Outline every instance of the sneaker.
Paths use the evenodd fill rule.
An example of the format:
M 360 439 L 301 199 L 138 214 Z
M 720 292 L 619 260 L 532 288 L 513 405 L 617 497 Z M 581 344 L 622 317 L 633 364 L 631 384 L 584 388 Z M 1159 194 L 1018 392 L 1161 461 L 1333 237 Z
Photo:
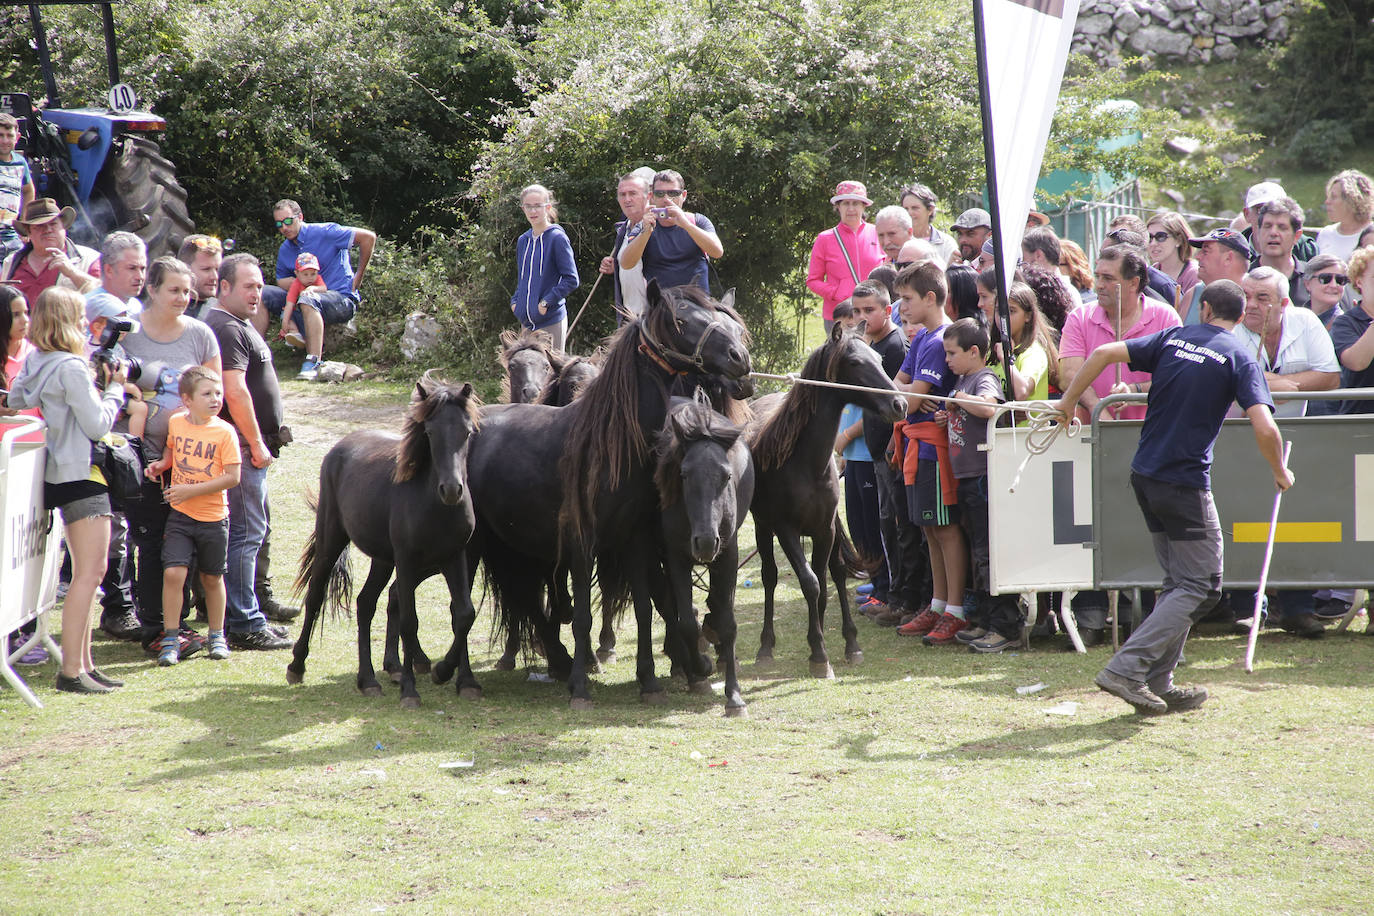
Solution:
M 211 635 L 208 643 L 209 647 L 208 655 L 211 659 L 218 660 L 225 660 L 229 658 L 231 653 L 226 639 L 222 633 Z
M 864 583 L 856 587 L 856 596 L 868 596 L 872 594 L 873 590 L 873 583 Z
M 73 678 L 66 677 L 59 671 L 56 677 L 55 686 L 57 691 L 82 694 L 92 694 L 111 693 L 112 689 L 104 686 L 87 677 L 81 676 Z
M 1154 694 L 1144 682 L 1131 681 L 1104 668 L 1095 678 L 1096 685 L 1102 690 L 1116 696 L 1136 708 L 1138 712 L 1145 714 L 1158 714 L 1168 711 L 1168 707 L 1164 700 Z
M 957 617 L 949 613 L 944 613 L 931 631 L 922 637 L 923 644 L 931 646 L 955 644 L 957 634 L 969 625 L 966 619 Z
M 885 607 L 885 609 L 879 613 L 873 615 L 869 618 L 876 624 L 883 627 L 898 627 L 900 624 L 905 612 L 900 608 Z
M 127 609 L 123 611 L 108 615 L 103 615 L 99 628 L 113 639 L 135 641 L 141 637 L 142 626 L 133 610 Z
M 989 631 L 985 636 L 968 644 L 971 652 L 982 654 L 996 654 L 1018 646 L 1019 640 L 1010 639 L 994 631 Z M 962 632 L 959 637 L 963 636 Z
M 1232 625 L 1232 632 L 1237 635 L 1248 635 L 1252 627 L 1253 621 L 1253 615 L 1246 617 L 1236 619 Z M 1267 615 L 1261 615 L 1260 624 L 1260 629 L 1263 629 L 1267 620 Z
M 917 636 L 922 637 L 930 633 L 941 619 L 943 615 L 929 608 L 927 608 L 909 622 L 898 626 L 897 631 L 899 635 L 908 636 Z
M 301 612 L 299 607 L 283 605 L 278 602 L 270 589 L 265 588 L 256 593 L 259 609 L 268 620 L 279 622 L 289 622 L 298 617 Z
M 988 629 L 981 627 L 967 627 L 956 634 L 956 640 L 961 643 L 968 644 L 982 638 L 990 633 Z
M 1199 708 L 1208 698 L 1208 691 L 1202 687 L 1195 687 L 1183 688 L 1175 686 L 1158 695 L 1167 705 L 1169 712 L 1181 712 Z
M 297 380 L 303 380 L 312 381 L 316 379 L 320 360 L 316 357 L 311 356 L 307 356 L 304 361 L 300 371 L 297 376 Z
M 304 349 L 306 345 L 305 339 L 298 329 L 292 328 L 287 331 L 284 337 L 285 343 L 294 349 Z
M 858 603 L 858 608 L 866 614 L 870 616 L 875 616 L 888 610 L 890 605 L 870 596 L 866 599 Z
M 47 650 L 40 642 L 35 642 L 14 663 L 21 666 L 38 666 L 46 663 L 51 659 Z M 11 654 L 27 638 L 16 634 L 17 638 L 13 638 L 9 647 Z
M 161 667 L 169 667 L 178 664 L 180 660 L 178 646 L 169 639 L 164 639 L 157 660 L 157 664 Z
M 64 599 L 67 595 L 70 583 L 66 581 L 59 580 L 56 590 L 56 597 L 59 599 Z
M 1339 599 L 1331 598 L 1317 602 L 1313 615 L 1317 620 L 1334 621 L 1342 619 L 1349 610 L 1352 605 Z
M 178 654 L 181 659 L 185 659 L 203 650 L 206 644 L 205 638 L 195 630 L 188 628 L 179 629 Z M 158 656 L 161 652 L 163 636 L 163 631 L 158 631 L 149 637 L 145 637 L 143 644 L 144 649 L 149 655 Z
M 87 674 L 90 679 L 103 686 L 112 689 L 118 688 L 124 686 L 124 682 L 119 679 L 111 677 L 98 669 L 92 668 Z
M 1315 639 L 1323 637 L 1327 628 L 1314 616 L 1305 614 L 1284 619 L 1281 623 L 1283 630 L 1292 635 L 1310 639 Z
M 231 648 L 243 650 L 260 650 L 267 651 L 291 648 L 293 643 L 287 636 L 279 634 L 271 628 L 249 632 L 229 632 L 228 637 L 228 643 Z

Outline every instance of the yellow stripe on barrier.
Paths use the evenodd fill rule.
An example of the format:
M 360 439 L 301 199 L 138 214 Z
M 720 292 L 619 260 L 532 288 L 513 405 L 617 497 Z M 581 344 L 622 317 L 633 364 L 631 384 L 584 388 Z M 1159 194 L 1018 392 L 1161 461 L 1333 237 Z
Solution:
M 1343 527 L 1341 522 L 1281 522 L 1277 524 L 1274 541 L 1278 543 L 1340 543 L 1343 539 Z M 1238 543 L 1266 543 L 1269 535 L 1269 523 L 1265 522 L 1233 523 L 1233 542 Z

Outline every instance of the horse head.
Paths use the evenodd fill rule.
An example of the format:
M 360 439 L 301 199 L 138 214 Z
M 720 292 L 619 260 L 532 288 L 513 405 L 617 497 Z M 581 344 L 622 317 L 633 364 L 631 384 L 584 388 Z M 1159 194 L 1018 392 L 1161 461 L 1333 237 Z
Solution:
M 658 447 L 659 464 L 656 475 L 661 501 L 666 508 L 680 501 L 690 529 L 689 551 L 695 562 L 705 564 L 713 562 L 738 528 L 736 492 L 741 468 L 748 465 L 747 448 L 741 438 L 742 430 L 714 411 L 700 392 L 696 399 L 674 408 L 660 437 Z
M 446 505 L 457 506 L 463 502 L 467 491 L 467 456 L 470 439 L 478 424 L 480 402 L 470 383 L 456 385 L 434 378 L 431 370 L 417 381 L 404 427 L 402 443 L 394 479 L 399 483 L 414 476 L 427 464 L 433 469 L 439 499 Z
M 501 335 L 502 348 L 498 358 L 507 371 L 506 384 L 509 403 L 534 403 L 542 389 L 554 375 L 557 353 L 553 349 L 552 337 L 546 331 L 523 329 L 518 333 L 513 330 L 504 331 Z
M 877 414 L 885 420 L 894 421 L 901 419 L 906 414 L 906 402 L 884 370 L 876 351 L 868 344 L 864 335 L 865 323 L 861 322 L 855 330 L 849 330 L 838 320 L 833 326 L 826 344 L 818 351 L 824 366 L 824 379 L 832 382 L 882 390 L 869 392 L 846 391 L 842 394 L 847 401 Z
M 734 309 L 734 290 L 729 290 L 721 300 L 715 300 L 695 286 L 682 286 L 661 290 L 655 280 L 650 280 L 646 292 L 647 304 L 640 321 L 640 331 L 646 346 L 675 372 L 696 371 L 732 379 L 743 379 L 751 370 L 748 333 L 742 319 Z

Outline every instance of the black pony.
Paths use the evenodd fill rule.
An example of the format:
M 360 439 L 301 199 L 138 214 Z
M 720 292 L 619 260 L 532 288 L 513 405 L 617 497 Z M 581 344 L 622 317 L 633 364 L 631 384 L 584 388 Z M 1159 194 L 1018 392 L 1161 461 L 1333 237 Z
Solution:
M 551 335 L 546 331 L 523 328 L 518 332 L 513 329 L 503 331 L 500 336 L 502 347 L 497 356 L 506 373 L 502 385 L 502 400 L 509 403 L 534 403 L 550 380 L 567 361 L 567 357 L 554 348 Z
M 401 435 L 369 429 L 348 434 L 329 450 L 322 462 L 315 528 L 302 556 L 296 587 L 306 590 L 304 623 L 287 670 L 288 683 L 300 683 L 305 672 L 310 636 L 328 591 L 334 609 L 346 612 L 350 585 L 347 548 L 351 542 L 373 560 L 358 600 L 358 689 L 369 696 L 382 693 L 371 662 L 370 630 L 378 598 L 394 570 L 398 579 L 391 593 L 405 651 L 401 675 L 402 706 L 419 706 L 414 679 L 415 662 L 423 656 L 418 645 L 415 588 L 435 573 L 443 573 L 449 588 L 451 620 L 457 638 L 446 662 L 460 668 L 459 689 L 465 697 L 479 698 L 481 691 L 468 662 L 465 639 L 474 619 L 465 546 L 475 523 L 466 477 L 469 442 L 477 427 L 479 402 L 470 384 L 454 385 L 433 379 L 428 372 L 417 383 Z
M 692 574 L 695 564 L 705 564 L 709 569 L 708 620 L 715 634 L 721 666 L 725 674 L 726 716 L 743 716 L 747 711 L 739 691 L 734 607 L 738 560 L 738 530 L 748 511 L 754 488 L 753 465 L 740 428 L 715 411 L 708 400 L 676 400 L 657 443 L 655 480 L 661 507 L 662 560 L 668 583 L 672 612 L 683 647 L 697 640 L 698 630 L 692 606 Z
M 480 557 L 506 626 L 536 629 L 547 652 L 551 673 L 567 675 L 574 708 L 589 708 L 590 592 L 594 562 L 608 552 L 620 555 L 639 581 L 652 563 L 652 542 L 642 536 L 657 525 L 657 500 L 650 443 L 665 423 L 671 380 L 690 369 L 740 379 L 751 370 L 742 321 L 732 308 L 732 292 L 719 303 L 692 286 L 661 291 L 656 282 L 649 282 L 644 316 L 621 327 L 610 343 L 600 374 L 571 405 L 559 409 L 540 405 L 497 405 L 484 411 L 483 430 L 473 441 L 468 469 L 478 518 L 472 551 Z M 572 578 L 575 649 L 570 658 L 557 639 L 559 621 L 545 616 L 542 591 L 563 570 Z M 636 600 L 640 644 L 637 669 L 642 694 L 662 693 L 653 673 L 650 605 Z
M 755 464 L 756 486 L 751 507 L 762 570 L 765 614 L 757 663 L 771 664 L 775 642 L 773 622 L 777 570 L 772 543 L 776 534 L 807 601 L 811 673 L 817 677 L 833 677 L 822 634 L 826 597 L 825 571 L 827 564 L 835 581 L 842 614 L 847 660 L 856 664 L 862 657 L 844 586 L 847 563 L 835 544 L 848 545 L 838 518 L 839 484 L 832 454 L 840 416 L 846 403 L 852 403 L 894 420 L 905 414 L 905 401 L 885 373 L 876 352 L 866 343 L 861 331 L 848 331 L 837 321 L 827 342 L 810 354 L 800 377 L 877 389 L 881 392 L 848 391 L 799 383 L 784 395 L 769 395 L 754 402 L 755 420 L 746 433 Z M 805 536 L 812 537 L 812 561 L 807 563 L 800 540 Z

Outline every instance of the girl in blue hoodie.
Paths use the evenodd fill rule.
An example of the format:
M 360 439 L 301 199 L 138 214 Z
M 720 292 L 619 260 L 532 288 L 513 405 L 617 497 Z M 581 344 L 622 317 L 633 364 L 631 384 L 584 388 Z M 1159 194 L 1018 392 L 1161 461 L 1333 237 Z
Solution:
M 564 349 L 567 324 L 566 297 L 579 286 L 580 281 L 568 235 L 556 224 L 557 212 L 553 194 L 546 188 L 538 184 L 525 187 L 520 194 L 521 207 L 531 227 L 517 239 L 517 287 L 511 302 L 512 311 L 521 325 L 527 328 L 546 330 L 552 337 L 558 350 Z

